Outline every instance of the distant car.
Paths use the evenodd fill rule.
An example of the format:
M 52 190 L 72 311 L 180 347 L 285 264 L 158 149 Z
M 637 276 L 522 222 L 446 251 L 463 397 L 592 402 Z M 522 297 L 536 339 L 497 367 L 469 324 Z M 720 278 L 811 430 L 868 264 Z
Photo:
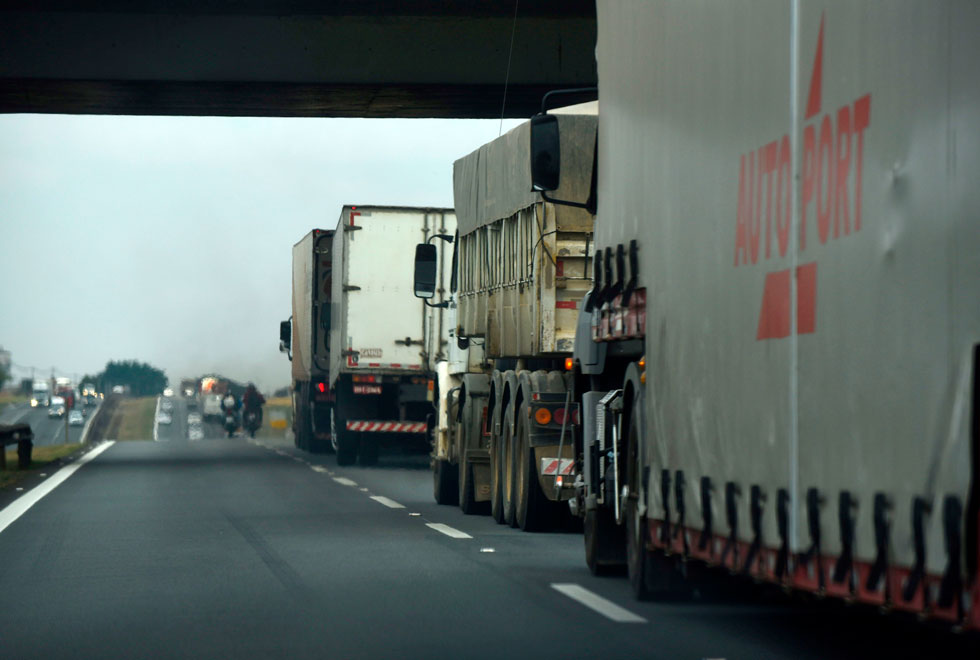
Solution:
M 188 438 L 191 440 L 203 440 L 205 436 L 204 430 L 202 426 L 198 425 L 191 425 L 188 430 Z
M 117 385 L 112 387 L 112 393 L 115 394 L 124 394 L 125 390 L 124 386 Z
M 62 405 L 52 405 L 48 410 L 48 418 L 59 418 L 65 415 L 65 407 Z
M 157 424 L 168 425 L 172 423 L 172 418 L 170 414 L 164 412 L 160 412 L 157 417 Z
M 174 391 L 170 388 L 167 388 L 163 390 L 163 396 L 166 397 L 171 397 L 174 395 Z
M 190 427 L 190 425 L 201 424 L 203 421 L 202 415 L 196 412 L 188 413 L 187 419 L 187 423 Z
M 69 426 L 80 426 L 84 424 L 84 418 L 82 412 L 78 410 L 71 410 L 68 415 L 68 422 Z

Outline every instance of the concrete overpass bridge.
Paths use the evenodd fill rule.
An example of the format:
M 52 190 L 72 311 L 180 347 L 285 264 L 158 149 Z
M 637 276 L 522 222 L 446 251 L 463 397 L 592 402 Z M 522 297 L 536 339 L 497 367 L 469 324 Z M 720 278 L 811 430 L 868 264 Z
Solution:
M 364 117 L 446 117 L 497 118 L 529 116 L 535 112 L 545 91 L 555 88 L 596 84 L 594 0 L 0 0 L 0 113 L 26 112 L 88 114 Z

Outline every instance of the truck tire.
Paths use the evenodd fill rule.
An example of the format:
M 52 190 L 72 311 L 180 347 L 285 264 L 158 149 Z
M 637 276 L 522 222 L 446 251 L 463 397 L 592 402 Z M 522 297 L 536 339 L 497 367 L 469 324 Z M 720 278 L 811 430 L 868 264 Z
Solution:
M 592 574 L 597 576 L 617 573 L 621 573 L 626 560 L 625 553 L 625 541 L 622 527 L 617 525 L 612 511 L 607 507 L 587 507 L 584 522 L 584 535 L 586 562 Z
M 336 453 L 336 461 L 338 466 L 348 466 L 353 464 L 356 460 L 358 452 L 358 440 L 356 435 L 346 430 L 344 417 L 341 411 L 341 403 L 338 396 L 337 404 L 334 407 L 331 419 L 331 440 Z
M 491 467 L 490 471 L 491 481 L 491 515 L 498 524 L 504 524 L 502 491 L 503 493 L 502 442 L 500 438 L 495 437 L 491 445 L 490 455 Z
M 513 527 L 517 526 L 515 499 L 515 484 L 516 478 L 514 440 L 514 407 L 511 403 L 505 412 L 501 459 L 502 478 L 501 482 L 502 490 L 501 494 L 504 523 Z
M 650 586 L 654 558 L 648 548 L 649 527 L 646 516 L 639 515 L 639 490 L 641 466 L 639 453 L 640 441 L 640 419 L 638 406 L 634 405 L 627 436 L 626 471 L 628 495 L 623 504 L 623 515 L 625 520 L 627 571 L 632 592 L 637 600 L 648 600 L 652 594 Z
M 458 474 L 459 489 L 458 490 L 458 499 L 460 508 L 463 513 L 467 515 L 486 515 L 489 511 L 489 502 L 476 502 L 475 495 L 473 469 L 473 463 L 467 460 L 460 460 Z
M 296 416 L 294 420 L 294 443 L 296 447 L 304 451 L 309 451 L 309 439 L 312 433 L 309 416 L 308 406 L 300 404 L 296 412 Z
M 444 505 L 457 505 L 460 488 L 458 481 L 458 472 L 456 466 L 451 465 L 448 461 L 436 458 L 433 461 L 433 486 L 434 498 L 437 504 Z
M 518 429 L 514 444 L 516 473 L 515 486 L 515 510 L 517 526 L 528 532 L 539 531 L 548 525 L 553 508 L 540 488 L 534 451 L 529 442 L 529 427 L 530 421 L 527 415 L 527 404 L 523 404 L 519 413 L 517 423 Z

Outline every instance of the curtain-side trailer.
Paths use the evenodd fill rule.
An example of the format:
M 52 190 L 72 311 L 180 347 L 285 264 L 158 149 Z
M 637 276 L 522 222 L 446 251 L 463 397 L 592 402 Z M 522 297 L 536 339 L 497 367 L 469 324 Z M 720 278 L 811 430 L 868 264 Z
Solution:
M 591 568 L 625 561 L 635 593 L 644 597 L 671 578 L 679 561 L 697 560 L 758 579 L 980 628 L 980 436 L 977 407 L 980 360 L 980 147 L 980 93 L 975 70 L 980 57 L 980 7 L 971 2 L 819 2 L 695 3 L 599 0 L 597 52 L 600 94 L 595 286 L 583 305 L 576 342 L 576 370 L 585 385 L 581 506 L 585 513 L 586 555 Z

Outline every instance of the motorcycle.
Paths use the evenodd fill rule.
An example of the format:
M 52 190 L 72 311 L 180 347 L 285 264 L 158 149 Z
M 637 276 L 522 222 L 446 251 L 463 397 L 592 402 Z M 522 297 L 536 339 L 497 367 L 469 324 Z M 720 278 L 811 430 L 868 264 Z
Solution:
M 251 438 L 254 438 L 257 431 L 261 426 L 261 417 L 259 412 L 255 410 L 247 410 L 244 415 L 243 426 Z
M 231 438 L 238 427 L 238 423 L 234 411 L 226 411 L 223 426 L 227 433 L 227 437 Z

